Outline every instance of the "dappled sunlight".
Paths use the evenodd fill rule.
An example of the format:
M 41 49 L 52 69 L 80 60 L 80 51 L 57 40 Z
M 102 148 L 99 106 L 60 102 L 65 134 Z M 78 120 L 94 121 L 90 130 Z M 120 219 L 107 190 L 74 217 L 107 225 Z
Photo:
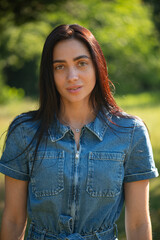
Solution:
M 159 106 L 160 108 L 160 93 L 159 91 L 156 91 L 152 92 L 147 92 L 136 94 L 128 94 L 120 96 L 115 96 L 117 101 L 120 106 L 122 105 L 122 106 L 130 111 L 137 111 L 140 107 L 140 109 L 146 107 L 144 108 L 154 107 L 152 108 Z

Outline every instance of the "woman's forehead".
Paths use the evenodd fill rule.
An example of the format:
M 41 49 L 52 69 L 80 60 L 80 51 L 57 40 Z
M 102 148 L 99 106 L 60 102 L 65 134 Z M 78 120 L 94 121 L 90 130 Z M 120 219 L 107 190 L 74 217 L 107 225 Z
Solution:
M 89 51 L 87 47 L 82 41 L 75 39 L 66 39 L 68 40 L 63 40 L 57 43 L 54 48 L 53 51 L 53 58 L 64 58 L 69 57 L 69 56 L 74 58 L 79 56 L 80 55 L 85 55 L 89 57 L 90 57 L 90 55 Z

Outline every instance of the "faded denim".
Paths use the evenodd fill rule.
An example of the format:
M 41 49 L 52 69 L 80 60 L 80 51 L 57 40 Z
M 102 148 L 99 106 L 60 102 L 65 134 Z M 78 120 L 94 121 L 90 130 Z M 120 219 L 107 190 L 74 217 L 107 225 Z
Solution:
M 19 156 L 18 156 L 26 147 L 30 142 L 38 126 L 38 123 L 27 122 L 20 125 L 15 129 L 7 140 L 6 147 L 0 162 L 0 171 L 5 174 L 11 177 L 29 182 L 28 191 L 28 213 L 31 223 L 28 235 L 28 240 L 74 240 L 112 240 L 117 238 L 117 233 L 116 222 L 121 212 L 124 201 L 124 194 L 123 183 L 153 178 L 159 175 L 154 163 L 151 146 L 147 130 L 142 121 L 138 119 L 117 117 L 108 115 L 109 120 L 103 121 L 99 116 L 92 122 L 84 126 L 81 133 L 79 151 L 77 150 L 73 133 L 69 127 L 62 125 L 57 119 L 57 124 L 50 126 L 48 137 L 48 143 L 45 151 L 45 139 L 40 146 L 32 172 L 34 154 L 33 152 L 35 144 L 34 142 L 29 151 Z M 29 117 L 25 114 L 18 118 L 18 121 Z

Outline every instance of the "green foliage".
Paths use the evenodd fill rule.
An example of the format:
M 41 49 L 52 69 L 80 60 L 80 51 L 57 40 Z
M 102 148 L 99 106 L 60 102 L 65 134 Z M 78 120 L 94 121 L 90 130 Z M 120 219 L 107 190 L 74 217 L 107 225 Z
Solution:
M 43 22 L 36 23 L 27 23 L 22 26 L 17 26 L 13 25 L 13 22 L 7 22 L 8 26 L 5 32 L 3 32 L 2 38 L 1 53 L 2 57 L 0 60 L 0 65 L 4 67 L 2 67 L 3 71 L 2 73 L 7 84 L 20 88 L 24 88 L 25 92 L 29 95 L 33 95 L 37 91 L 38 85 L 38 74 L 40 58 L 45 37 L 51 29 L 51 28 L 48 24 Z
M 160 48 L 159 43 L 156 37 L 156 32 L 150 17 L 149 9 L 141 5 L 139 1 L 124 1 L 118 0 L 101 6 L 101 8 L 97 13 L 95 19 L 99 22 L 95 24 L 97 38 L 100 42 L 106 58 L 108 62 L 109 73 L 111 78 L 117 87 L 118 92 L 124 93 L 129 92 L 133 92 L 152 89 L 156 88 L 160 82 L 159 73 L 160 75 L 160 63 L 159 50 Z M 106 13 L 105 15 L 101 14 L 102 10 Z
M 1 42 L 0 74 L 2 77 L 0 80 L 13 87 L 24 88 L 26 95 L 35 95 L 38 91 L 38 79 L 40 58 L 45 38 L 54 27 L 60 24 L 67 23 L 78 23 L 90 29 L 96 37 L 102 48 L 108 64 L 109 74 L 110 78 L 116 86 L 118 93 L 134 92 L 146 90 L 157 89 L 160 83 L 160 44 L 158 40 L 157 33 L 153 23 L 150 8 L 144 4 L 139 0 L 132 1 L 122 0 L 107 1 L 101 0 L 71 0 L 59 2 L 51 1 L 47 0 L 45 8 L 41 2 L 33 8 L 35 15 L 34 21 L 31 21 L 28 14 L 25 20 L 20 21 L 22 16 L 15 11 L 8 11 L 8 15 L 4 15 L 1 19 L 0 28 L 2 29 Z M 19 12 L 23 12 L 27 8 L 26 4 L 21 4 Z M 9 7 L 15 9 L 15 3 Z M 40 5 L 43 12 L 37 9 Z M 20 20 L 14 21 L 18 15 Z M 30 2 L 34 5 L 35 1 Z
M 0 104 L 2 104 L 6 103 L 10 101 L 17 100 L 21 100 L 24 96 L 24 91 L 21 87 L 21 89 L 18 89 L 14 87 L 10 87 L 6 85 L 2 86 L 0 88 Z
M 153 8 L 153 19 L 156 26 L 159 32 L 159 38 L 160 36 L 160 4 L 159 0 L 143 0 L 143 2 L 148 4 L 150 8 Z
M 20 0 L 14 0 L 16 1 L 10 0 L 1 0 L 0 3 L 0 18 L 11 13 L 15 13 L 14 14 L 12 18 L 13 22 L 17 25 L 21 25 L 27 22 L 31 22 L 37 20 L 39 16 L 39 14 L 41 14 L 45 11 L 52 11 L 53 6 L 55 5 L 59 7 L 63 4 L 67 2 L 67 0 L 37 0 L 29 0 L 29 3 L 28 1 Z

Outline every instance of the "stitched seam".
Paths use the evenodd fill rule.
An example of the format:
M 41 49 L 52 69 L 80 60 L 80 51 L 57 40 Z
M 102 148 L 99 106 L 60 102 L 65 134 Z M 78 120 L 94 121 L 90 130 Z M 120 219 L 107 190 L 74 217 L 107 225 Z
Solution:
M 15 172 L 20 173 L 18 174 L 29 176 L 29 175 L 16 170 L 9 167 L 0 163 L 1 167 L 2 165 L 3 167 Z

